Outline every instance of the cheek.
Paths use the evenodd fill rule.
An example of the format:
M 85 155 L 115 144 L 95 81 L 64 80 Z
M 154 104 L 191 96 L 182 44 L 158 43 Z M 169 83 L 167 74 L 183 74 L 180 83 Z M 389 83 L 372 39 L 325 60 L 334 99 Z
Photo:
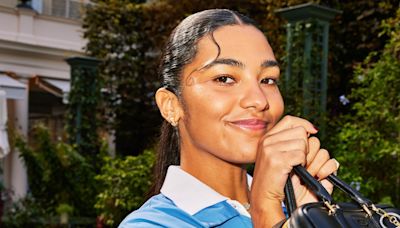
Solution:
M 200 147 L 210 147 L 223 146 L 226 138 L 224 127 L 224 121 L 226 118 L 232 111 L 235 107 L 235 101 L 234 96 L 226 93 L 217 93 L 214 91 L 206 91 L 201 88 L 194 88 L 187 90 L 184 98 L 185 102 L 183 119 L 188 133 L 194 144 Z
M 221 93 L 213 91 L 211 92 L 200 87 L 201 88 L 193 88 L 190 94 L 190 97 L 186 98 L 186 103 L 188 104 L 186 112 L 188 112 L 191 118 L 197 116 L 197 119 L 201 119 L 206 121 L 210 121 L 221 120 L 223 116 L 230 112 L 234 107 L 234 96 L 228 93 Z
M 269 106 L 269 110 L 276 123 L 282 116 L 284 111 L 284 102 L 282 97 L 279 91 L 277 91 L 267 94 Z

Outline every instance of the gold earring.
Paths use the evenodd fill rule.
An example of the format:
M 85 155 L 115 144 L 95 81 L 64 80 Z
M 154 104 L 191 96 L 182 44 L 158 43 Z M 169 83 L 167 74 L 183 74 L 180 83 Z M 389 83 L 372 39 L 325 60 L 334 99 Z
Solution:
M 172 126 L 176 127 L 178 124 L 178 122 L 174 120 L 176 119 L 173 117 L 174 115 L 173 111 L 169 111 L 168 116 L 169 122 Z
M 176 122 L 175 119 L 172 117 L 171 116 L 169 123 L 170 121 L 170 124 L 174 127 L 176 127 L 178 124 L 177 120 Z

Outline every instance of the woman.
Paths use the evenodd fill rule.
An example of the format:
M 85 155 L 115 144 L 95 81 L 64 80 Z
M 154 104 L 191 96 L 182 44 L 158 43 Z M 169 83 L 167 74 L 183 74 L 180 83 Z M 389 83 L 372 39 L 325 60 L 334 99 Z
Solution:
M 284 186 L 293 166 L 301 164 L 331 192 L 333 187 L 324 179 L 330 174 L 336 172 L 338 165 L 335 159 L 330 159 L 327 151 L 320 148 L 318 139 L 310 136 L 318 131 L 311 123 L 303 119 L 287 116 L 281 119 L 283 112 L 283 101 L 277 85 L 280 72 L 279 67 L 269 43 L 263 34 L 249 18 L 232 11 L 223 9 L 201 11 L 188 17 L 180 23 L 172 33 L 166 46 L 161 65 L 161 72 L 163 87 L 158 90 L 155 97 L 161 114 L 166 121 L 163 125 L 156 172 L 155 195 L 151 198 L 139 209 L 131 214 L 121 223 L 119 227 L 150 227 L 154 226 L 175 227 L 271 227 L 286 218 L 282 208 L 284 193 Z M 292 178 L 298 205 L 314 201 L 314 197 L 294 175 Z M 256 163 L 253 178 L 247 176 L 245 166 L 251 163 Z

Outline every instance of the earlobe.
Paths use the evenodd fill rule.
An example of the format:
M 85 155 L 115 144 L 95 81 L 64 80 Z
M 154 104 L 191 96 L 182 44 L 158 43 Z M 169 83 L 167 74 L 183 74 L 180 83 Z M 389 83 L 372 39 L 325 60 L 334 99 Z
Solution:
M 181 116 L 181 110 L 180 106 L 179 101 L 176 95 L 170 91 L 164 88 L 159 88 L 161 89 L 158 89 L 155 95 L 155 99 L 160 112 L 164 119 L 171 123 L 171 125 L 176 126 Z

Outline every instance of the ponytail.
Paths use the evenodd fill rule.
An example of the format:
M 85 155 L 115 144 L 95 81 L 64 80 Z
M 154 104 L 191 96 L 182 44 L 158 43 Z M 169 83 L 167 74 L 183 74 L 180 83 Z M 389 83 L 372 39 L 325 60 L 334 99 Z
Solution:
M 159 194 L 167 172 L 168 167 L 171 165 L 180 165 L 180 152 L 179 137 L 177 128 L 172 126 L 170 123 L 164 120 L 161 128 L 161 132 L 159 144 L 157 150 L 157 158 L 156 163 L 154 167 L 153 179 L 153 185 L 149 193 L 149 196 Z

